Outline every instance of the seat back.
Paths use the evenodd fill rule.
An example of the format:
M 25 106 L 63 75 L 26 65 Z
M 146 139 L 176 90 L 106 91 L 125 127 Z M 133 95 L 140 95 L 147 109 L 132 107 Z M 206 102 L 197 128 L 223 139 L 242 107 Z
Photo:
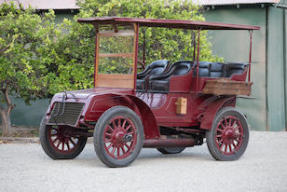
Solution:
M 225 77 L 230 77 L 234 74 L 242 74 L 248 65 L 249 64 L 239 63 L 230 63 L 226 64 L 226 72 Z
M 171 65 L 171 71 L 173 67 L 174 68 L 172 74 L 170 75 L 183 75 L 189 72 L 191 68 L 192 62 L 190 61 L 181 61 L 174 63 L 172 67 Z
M 154 75 L 150 76 L 150 80 L 168 80 L 171 76 L 178 75 L 183 75 L 189 72 L 191 68 L 192 62 L 190 61 L 178 61 L 180 62 L 173 63 L 167 70 L 160 74 L 156 75 Z
M 224 69 L 225 64 L 221 63 L 211 63 L 210 70 L 210 74 L 209 76 L 213 78 L 222 77 L 224 77 L 225 74 Z
M 158 60 L 151 63 L 151 64 L 146 67 L 146 69 L 142 72 L 137 74 L 137 79 L 144 79 L 146 76 L 155 74 L 159 74 L 163 72 L 166 68 L 169 62 L 168 60 Z
M 203 62 L 199 62 L 199 77 L 209 77 L 210 75 L 210 70 L 211 64 L 210 62 L 202 61 Z M 194 67 L 193 75 L 196 76 L 197 74 L 197 64 L 195 64 Z

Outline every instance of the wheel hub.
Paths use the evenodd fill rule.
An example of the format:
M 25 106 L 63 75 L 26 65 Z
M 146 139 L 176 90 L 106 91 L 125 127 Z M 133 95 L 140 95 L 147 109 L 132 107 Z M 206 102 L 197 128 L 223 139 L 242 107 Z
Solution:
M 114 132 L 112 138 L 112 142 L 115 146 L 119 146 L 119 145 L 123 144 L 124 139 L 123 139 L 125 135 L 125 131 L 119 128 L 117 128 Z
M 235 136 L 235 132 L 233 128 L 226 128 L 228 129 L 224 130 L 223 137 L 225 139 L 233 139 Z

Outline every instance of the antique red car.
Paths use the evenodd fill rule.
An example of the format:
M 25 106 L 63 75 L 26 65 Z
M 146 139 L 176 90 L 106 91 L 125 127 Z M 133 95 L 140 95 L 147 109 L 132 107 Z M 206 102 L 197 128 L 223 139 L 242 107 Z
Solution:
M 78 19 L 80 23 L 92 24 L 95 28 L 96 33 L 95 44 L 94 89 L 64 92 L 55 94 L 41 124 L 40 131 L 40 142 L 47 155 L 54 159 L 71 159 L 80 154 L 85 146 L 88 137 L 94 137 L 94 144 L 95 150 L 100 160 L 109 167 L 121 167 L 129 165 L 138 155 L 142 147 L 155 148 L 163 154 L 174 154 L 182 152 L 185 148 L 203 144 L 205 138 L 211 155 L 217 160 L 237 160 L 244 152 L 248 144 L 249 136 L 249 129 L 245 115 L 235 108 L 237 95 L 250 95 L 251 88 L 250 73 L 252 42 L 252 31 L 260 28 L 255 26 L 180 20 L 150 19 L 106 17 L 104 18 L 92 18 Z M 154 27 L 183 29 L 187 31 L 195 32 L 194 54 L 190 61 L 176 61 L 170 62 L 161 58 L 147 66 L 142 72 L 137 73 L 139 37 L 139 31 L 140 27 Z M 245 30 L 250 32 L 250 46 L 249 63 L 226 63 L 199 61 L 200 47 L 200 33 L 204 30 Z

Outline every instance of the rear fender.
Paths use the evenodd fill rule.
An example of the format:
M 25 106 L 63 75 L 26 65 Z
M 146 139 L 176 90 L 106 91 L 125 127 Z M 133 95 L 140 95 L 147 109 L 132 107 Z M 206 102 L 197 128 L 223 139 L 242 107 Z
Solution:
M 202 129 L 209 130 L 212 128 L 212 124 L 215 117 L 218 111 L 224 107 L 229 106 L 235 107 L 236 102 L 236 98 L 235 96 L 231 96 L 231 97 L 220 98 L 209 104 L 204 112 L 203 111 L 202 117 L 200 121 L 201 121 L 200 128 Z

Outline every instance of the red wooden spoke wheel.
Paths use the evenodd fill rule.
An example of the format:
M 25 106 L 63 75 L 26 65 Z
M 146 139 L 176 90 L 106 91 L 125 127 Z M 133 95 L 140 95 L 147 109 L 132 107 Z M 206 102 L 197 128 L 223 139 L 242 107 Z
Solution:
M 135 146 L 137 142 L 137 136 L 136 132 L 137 130 L 134 123 L 128 118 L 123 116 L 117 116 L 112 119 L 111 120 L 107 126 L 105 127 L 103 136 L 104 142 L 104 147 L 108 155 L 109 155 L 113 158 L 118 159 L 123 159 L 129 156 L 135 148 Z
M 61 153 L 71 153 L 76 150 L 79 144 L 80 144 L 79 139 L 80 138 L 76 137 L 70 136 L 65 133 L 67 128 L 65 127 L 57 126 L 53 127 L 51 125 L 48 129 L 48 139 L 50 143 L 51 147 L 53 147 L 54 150 Z
M 129 165 L 138 155 L 143 145 L 143 127 L 141 121 L 139 117 L 135 112 L 128 108 L 123 106 L 115 106 L 104 112 L 99 119 L 96 125 L 94 133 L 94 144 L 96 152 L 100 160 L 105 164 L 110 167 L 121 167 Z
M 215 140 L 218 150 L 227 155 L 233 154 L 239 150 L 242 144 L 243 140 L 243 128 L 241 124 L 239 119 L 235 116 L 227 116 L 218 122 L 216 129 L 216 136 Z
M 81 153 L 85 146 L 87 139 L 87 137 L 79 136 L 80 137 L 71 136 L 71 134 L 74 128 L 70 127 L 58 126 L 54 126 L 46 125 L 45 120 L 42 120 L 40 128 L 40 142 L 42 147 L 47 155 L 53 159 L 72 159 L 79 155 Z
M 230 107 L 226 107 L 219 111 L 214 120 L 211 130 L 206 133 L 206 137 L 208 148 L 211 154 L 215 159 L 220 160 L 235 160 L 241 157 L 241 156 L 245 151 L 248 144 L 249 136 L 249 131 L 247 121 L 245 117 L 241 112 L 234 108 Z

